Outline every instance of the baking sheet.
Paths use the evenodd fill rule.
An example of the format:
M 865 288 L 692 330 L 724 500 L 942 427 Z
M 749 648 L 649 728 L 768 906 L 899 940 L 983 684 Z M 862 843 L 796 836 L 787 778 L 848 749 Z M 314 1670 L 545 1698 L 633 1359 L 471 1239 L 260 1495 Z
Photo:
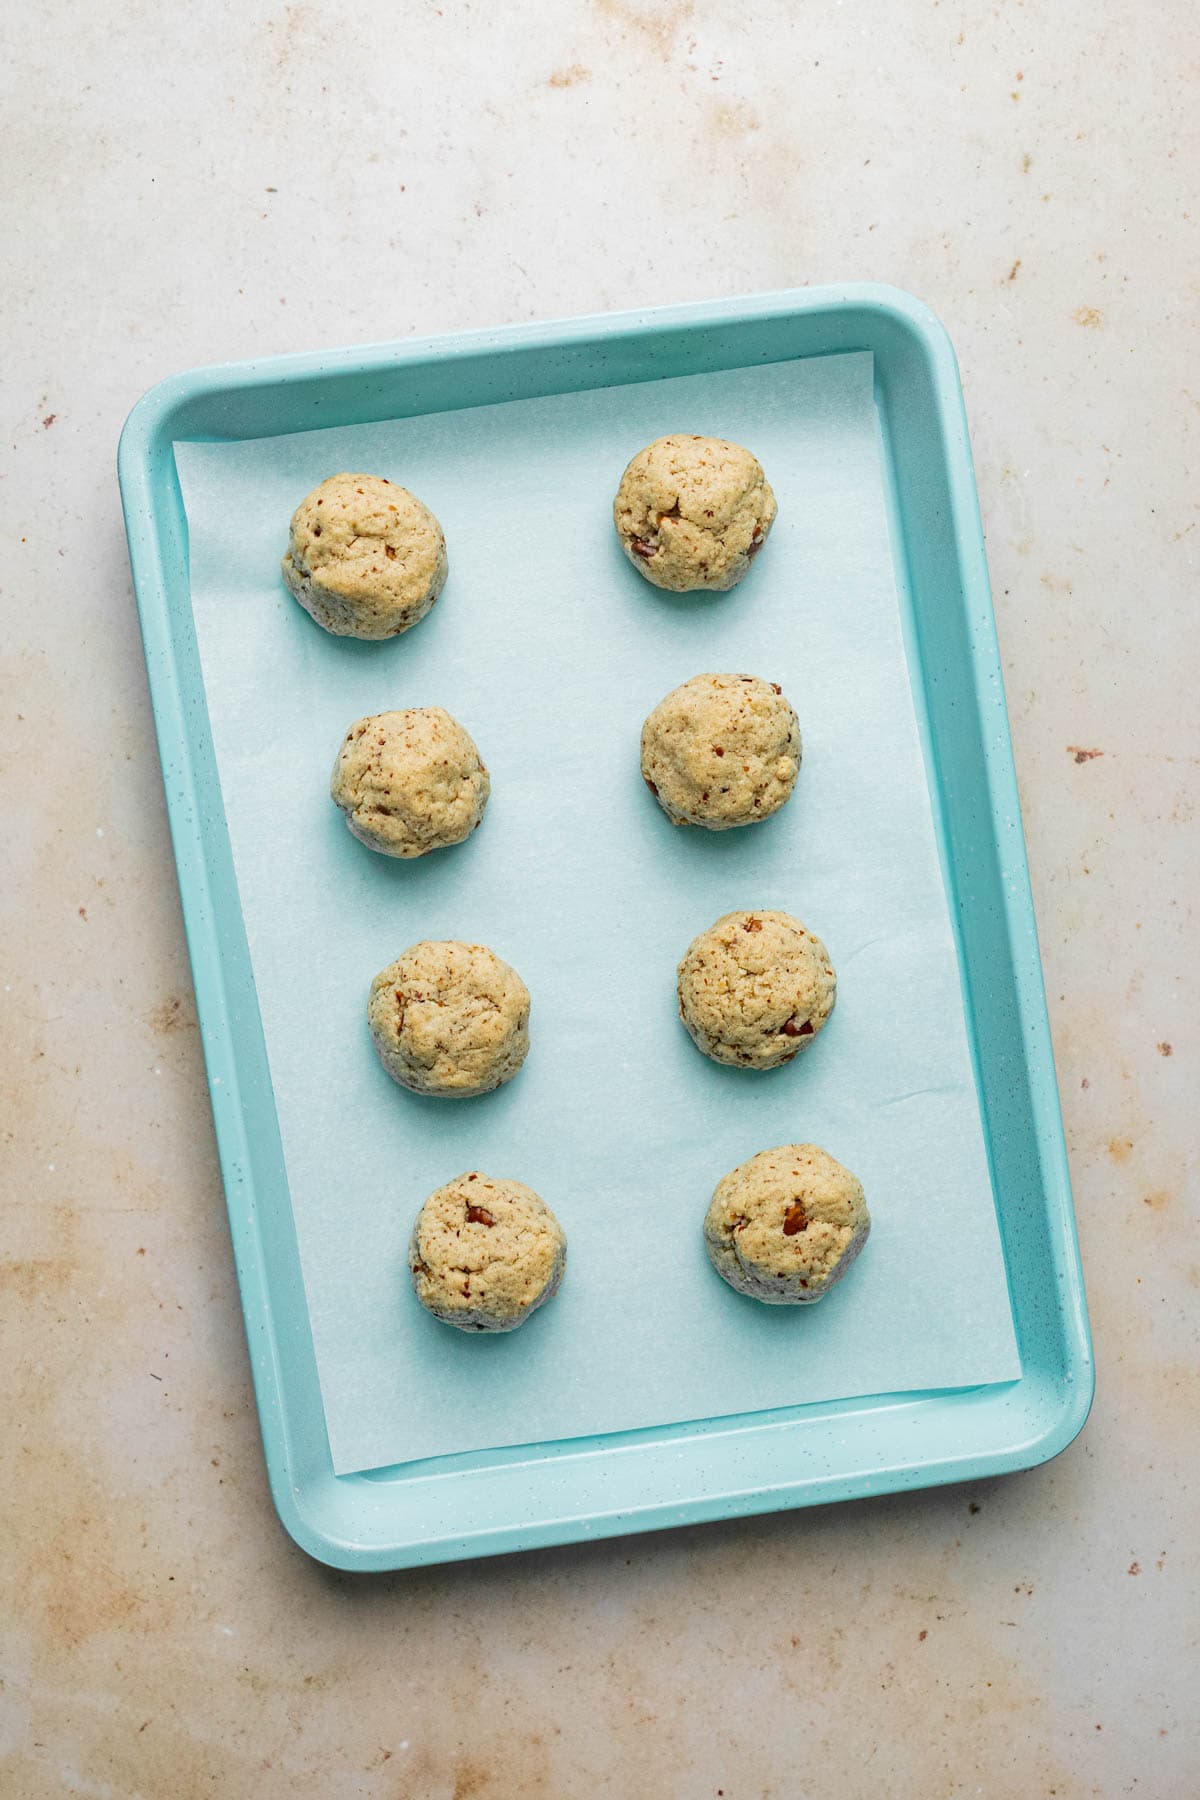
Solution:
M 966 1038 L 960 987 L 906 670 L 887 538 L 870 356 L 840 356 L 252 442 L 176 445 L 190 538 L 192 596 L 209 711 L 279 1116 L 335 1469 L 340 1473 L 445 1454 L 859 1395 L 1008 1381 L 1020 1373 Z M 328 638 L 290 600 L 277 576 L 290 512 L 308 489 L 337 468 L 369 468 L 411 486 L 438 513 L 449 539 L 451 579 L 431 617 L 399 641 L 369 646 Z M 480 1100 L 447 1103 L 403 1093 L 378 1068 L 365 1031 L 365 994 L 374 971 L 422 935 L 485 940 L 519 969 L 533 993 L 532 1053 L 516 1082 Z M 765 1309 L 723 1287 L 703 1256 L 699 1222 L 717 1178 L 760 1148 L 803 1138 L 820 1142 L 861 1175 L 875 1219 L 871 1243 L 844 1283 L 814 1309 Z M 729 596 L 663 596 L 628 567 L 613 542 L 608 503 L 628 455 L 662 431 L 693 429 L 750 442 L 778 492 L 781 516 L 749 579 Z M 668 688 L 703 669 L 746 669 L 780 682 L 799 710 L 806 754 L 794 800 L 770 822 L 726 835 L 674 830 L 642 787 L 637 760 L 641 719 Z M 529 1181 L 556 1210 L 570 1237 L 568 1274 L 558 1298 L 517 1333 L 491 1340 L 453 1333 L 422 1314 L 409 1292 L 404 1250 L 413 1213 L 432 1187 L 472 1166 Z M 750 905 L 791 910 L 825 938 L 839 974 L 839 1007 L 814 1047 L 768 1076 L 718 1068 L 696 1053 L 674 1014 L 674 966 L 691 938 L 726 910 Z M 350 837 L 326 790 L 341 734 L 362 713 L 435 702 L 447 706 L 475 735 L 494 780 L 486 822 L 467 845 L 407 865 L 376 857 Z

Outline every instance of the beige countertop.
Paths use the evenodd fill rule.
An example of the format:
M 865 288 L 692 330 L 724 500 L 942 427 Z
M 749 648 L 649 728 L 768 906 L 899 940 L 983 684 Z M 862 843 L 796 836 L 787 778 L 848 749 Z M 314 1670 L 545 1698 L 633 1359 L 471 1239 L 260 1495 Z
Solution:
M 1198 957 L 1186 939 L 1196 882 L 1197 707 L 1194 690 L 1200 395 L 1196 229 L 1200 73 L 1192 7 L 1124 1 L 817 5 L 543 1 L 524 15 L 484 4 L 85 6 L 54 0 L 24 28 L 13 6 L 4 62 L 5 432 L 0 468 L 4 623 L 0 1333 L 7 1420 L 0 1493 L 0 1791 L 13 1798 L 324 1800 L 637 1800 L 1139 1796 L 1179 1800 L 1197 1791 L 1196 1377 L 1200 1268 L 1194 1177 Z M 133 399 L 162 375 L 210 360 L 850 278 L 910 287 L 942 314 L 958 347 L 971 419 L 1099 1366 L 1097 1404 L 1080 1440 L 1048 1467 L 990 1483 L 393 1577 L 352 1579 L 316 1567 L 281 1532 L 266 1490 L 115 484 L 115 437 Z

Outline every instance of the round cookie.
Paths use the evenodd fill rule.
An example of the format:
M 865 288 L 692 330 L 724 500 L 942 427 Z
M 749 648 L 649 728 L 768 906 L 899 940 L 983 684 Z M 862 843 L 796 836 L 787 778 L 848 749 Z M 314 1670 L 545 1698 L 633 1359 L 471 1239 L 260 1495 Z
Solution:
M 296 599 L 320 626 L 336 635 L 380 641 L 408 630 L 430 611 L 448 574 L 445 540 L 437 519 L 414 495 L 384 478 L 365 474 L 341 473 L 328 478 L 299 504 L 291 520 L 288 550 L 281 563 L 284 581 Z
M 836 980 L 826 946 L 797 920 L 781 911 L 757 911 L 728 913 L 693 941 L 678 966 L 679 1015 L 698 1048 L 718 1063 L 762 1070 L 774 1068 L 793 1059 L 826 1024 L 836 1001 Z
M 777 511 L 775 497 L 756 458 L 747 449 L 724 440 L 702 436 L 669 435 L 643 448 L 626 467 L 614 501 L 613 516 L 620 543 L 630 561 L 650 583 L 670 591 L 728 590 L 741 580 L 766 540 Z
M 429 1196 L 416 1217 L 407 1254 L 415 1292 L 420 1304 L 441 1321 L 465 1331 L 505 1332 L 517 1328 L 557 1290 L 566 1264 L 566 1236 L 552 1211 L 532 1189 L 517 1181 L 491 1178 L 477 1171 L 462 1174 Z
M 672 691 L 650 712 L 641 732 L 641 768 L 644 781 L 672 822 L 719 830 L 748 825 L 770 816 L 788 801 L 796 781 L 802 754 L 800 727 L 794 711 L 778 684 L 747 675 L 709 673 L 695 676 Z
M 383 855 L 407 859 L 462 842 L 481 822 L 490 791 L 489 775 L 472 738 L 456 719 L 440 706 L 390 711 L 358 720 L 345 735 L 331 775 L 330 793 L 355 837 Z
M 717 1273 L 734 1289 L 769 1304 L 810 1304 L 820 1299 L 843 1276 L 864 1245 L 871 1226 L 861 1182 L 818 1145 L 786 1145 L 762 1151 L 726 1175 L 716 1187 L 704 1221 L 705 1248 Z
M 473 1097 L 498 1087 L 518 1074 L 528 1052 L 529 992 L 517 972 L 484 946 L 453 941 L 423 941 L 412 946 L 373 979 L 368 1002 L 368 1021 L 372 1039 L 385 1069 L 399 1084 L 418 1093 L 450 1097 Z

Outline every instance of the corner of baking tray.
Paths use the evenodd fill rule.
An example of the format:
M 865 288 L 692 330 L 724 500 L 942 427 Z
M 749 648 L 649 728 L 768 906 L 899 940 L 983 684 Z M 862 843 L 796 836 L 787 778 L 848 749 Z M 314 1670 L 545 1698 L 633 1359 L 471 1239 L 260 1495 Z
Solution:
M 268 1453 L 266 1460 L 269 1487 L 273 1504 L 280 1524 L 298 1548 L 318 1563 L 341 1572 L 358 1573 L 395 1566 L 393 1562 L 375 1562 L 369 1548 L 337 1535 L 320 1523 L 303 1503 L 301 1488 L 293 1482 L 290 1458 Z
M 165 377 L 147 390 L 131 408 L 120 433 L 117 456 L 119 484 L 127 503 L 155 457 L 174 437 L 173 425 L 178 414 L 204 384 L 202 370 Z
M 939 315 L 925 302 L 911 292 L 886 283 L 862 282 L 848 284 L 828 291 L 831 298 L 836 295 L 844 305 L 852 305 L 889 316 L 921 340 L 932 361 L 948 363 L 958 371 L 950 334 Z
M 1028 1470 L 1049 1462 L 1067 1450 L 1081 1433 L 1089 1417 L 1095 1394 L 1095 1366 L 1089 1341 L 1074 1359 L 1066 1376 L 1056 1375 L 1044 1384 L 1054 1390 L 1037 1401 L 1045 1419 L 1034 1436 L 1023 1443 L 1013 1454 L 1008 1466 L 1012 1470 Z

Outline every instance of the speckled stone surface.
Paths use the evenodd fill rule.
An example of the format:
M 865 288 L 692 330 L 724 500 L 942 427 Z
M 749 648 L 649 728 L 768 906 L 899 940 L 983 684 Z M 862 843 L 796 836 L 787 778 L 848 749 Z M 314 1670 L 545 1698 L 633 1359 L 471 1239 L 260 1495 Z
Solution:
M 1197 958 L 1184 942 L 1196 880 L 1197 705 L 1189 672 L 1197 593 L 1197 68 L 1192 8 L 1121 1 L 815 6 L 542 1 L 515 31 L 503 8 L 409 4 L 392 18 L 336 4 L 194 6 L 171 16 L 130 0 L 91 9 L 54 1 L 5 51 L 5 437 L 0 456 L 3 607 L 0 1378 L 7 1424 L 0 1473 L 0 1791 L 14 1800 L 292 1800 L 704 1800 L 1117 1796 L 1177 1800 L 1197 1790 L 1195 1425 L 1200 1264 L 1194 1178 Z M 333 1576 L 309 1562 L 278 1529 L 265 1487 L 115 486 L 115 436 L 132 400 L 161 375 L 211 360 L 847 278 L 884 279 L 915 290 L 946 319 L 960 355 L 975 448 L 1099 1364 L 1098 1402 L 1082 1438 L 1052 1466 L 995 1483 L 382 1579 Z

